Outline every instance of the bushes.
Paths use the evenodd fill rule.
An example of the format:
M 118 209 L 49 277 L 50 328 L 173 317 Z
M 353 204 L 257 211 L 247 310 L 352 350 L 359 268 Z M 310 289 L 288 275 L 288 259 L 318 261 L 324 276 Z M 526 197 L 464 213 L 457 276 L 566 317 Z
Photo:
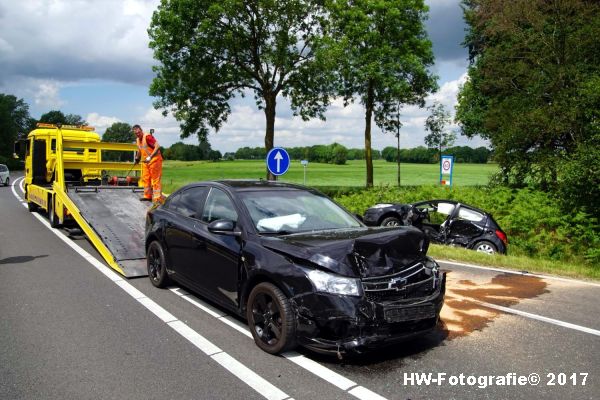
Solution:
M 11 172 L 13 171 L 17 171 L 24 170 L 24 161 L 20 159 L 17 159 L 0 156 L 0 164 L 5 164 Z
M 580 260 L 592 264 L 598 264 L 600 260 L 600 226 L 597 218 L 581 211 L 574 211 L 566 214 L 562 212 L 556 200 L 546 193 L 527 189 L 512 189 L 500 186 L 492 187 L 456 187 L 452 189 L 438 186 L 406 187 L 401 188 L 381 186 L 369 190 L 336 196 L 336 200 L 351 211 L 363 215 L 366 209 L 375 204 L 390 202 L 407 203 L 431 199 L 453 199 L 482 209 L 490 213 L 509 236 L 509 253 L 555 260 Z

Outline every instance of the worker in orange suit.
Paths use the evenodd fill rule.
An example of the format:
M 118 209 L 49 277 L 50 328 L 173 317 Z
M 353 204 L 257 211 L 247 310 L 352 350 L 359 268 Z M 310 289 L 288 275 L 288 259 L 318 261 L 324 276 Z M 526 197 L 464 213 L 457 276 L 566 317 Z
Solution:
M 136 136 L 136 143 L 138 147 L 138 153 L 136 157 L 136 162 L 142 161 L 142 171 L 141 182 L 144 189 L 144 194 L 140 201 L 151 201 L 155 203 L 163 204 L 165 198 L 162 193 L 161 179 L 162 175 L 162 157 L 160 151 L 158 142 L 153 135 L 143 132 L 140 125 L 133 125 L 133 131 Z

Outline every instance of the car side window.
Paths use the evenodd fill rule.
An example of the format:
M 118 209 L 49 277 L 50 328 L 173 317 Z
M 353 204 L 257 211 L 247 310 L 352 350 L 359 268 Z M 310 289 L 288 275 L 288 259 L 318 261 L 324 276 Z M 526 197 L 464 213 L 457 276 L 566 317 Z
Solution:
M 181 193 L 170 195 L 167 199 L 164 207 L 170 210 L 175 211 L 176 211 L 179 202 L 181 198 Z
M 469 209 L 464 207 L 461 207 L 458 212 L 458 219 L 466 220 L 474 222 L 479 222 L 483 220 L 484 219 L 484 215 L 474 210 Z
M 212 188 L 209 193 L 203 211 L 202 217 L 201 221 L 209 223 L 219 219 L 237 221 L 238 216 L 234 205 L 229 197 L 220 189 Z
M 176 197 L 169 201 L 168 206 L 169 209 L 187 217 L 197 218 L 206 197 L 207 187 L 194 187 L 177 194 Z

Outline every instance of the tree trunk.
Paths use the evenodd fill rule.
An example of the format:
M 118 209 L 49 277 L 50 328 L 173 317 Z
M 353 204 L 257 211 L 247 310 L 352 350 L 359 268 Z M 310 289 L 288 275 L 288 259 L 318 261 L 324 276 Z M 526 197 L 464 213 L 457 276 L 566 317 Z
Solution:
M 372 160 L 371 137 L 371 124 L 372 116 L 374 105 L 374 91 L 372 82 L 369 82 L 369 85 L 367 94 L 366 105 L 365 103 L 366 110 L 365 123 L 366 121 L 365 130 L 365 151 L 366 173 L 366 187 L 373 187 L 373 164 Z
M 274 128 L 276 112 L 276 94 L 265 94 L 265 108 L 264 110 L 266 119 L 265 148 L 267 153 L 274 147 Z M 267 180 L 277 180 L 277 177 L 269 172 L 268 167 L 266 169 L 266 174 Z

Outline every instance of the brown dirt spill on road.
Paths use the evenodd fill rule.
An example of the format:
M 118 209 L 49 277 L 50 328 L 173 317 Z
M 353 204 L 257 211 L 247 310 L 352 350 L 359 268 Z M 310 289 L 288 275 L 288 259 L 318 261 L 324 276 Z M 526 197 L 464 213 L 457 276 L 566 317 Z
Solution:
M 507 307 L 518 304 L 521 300 L 534 298 L 548 292 L 546 282 L 537 277 L 508 274 L 497 275 L 487 282 L 475 282 L 465 279 L 460 279 L 460 273 L 449 271 L 447 276 L 445 304 L 441 312 L 442 329 L 448 332 L 447 341 L 456 338 L 466 336 L 475 331 L 480 331 L 488 326 L 490 322 L 498 316 L 501 312 L 486 307 L 477 303 L 477 301 L 485 302 Z

